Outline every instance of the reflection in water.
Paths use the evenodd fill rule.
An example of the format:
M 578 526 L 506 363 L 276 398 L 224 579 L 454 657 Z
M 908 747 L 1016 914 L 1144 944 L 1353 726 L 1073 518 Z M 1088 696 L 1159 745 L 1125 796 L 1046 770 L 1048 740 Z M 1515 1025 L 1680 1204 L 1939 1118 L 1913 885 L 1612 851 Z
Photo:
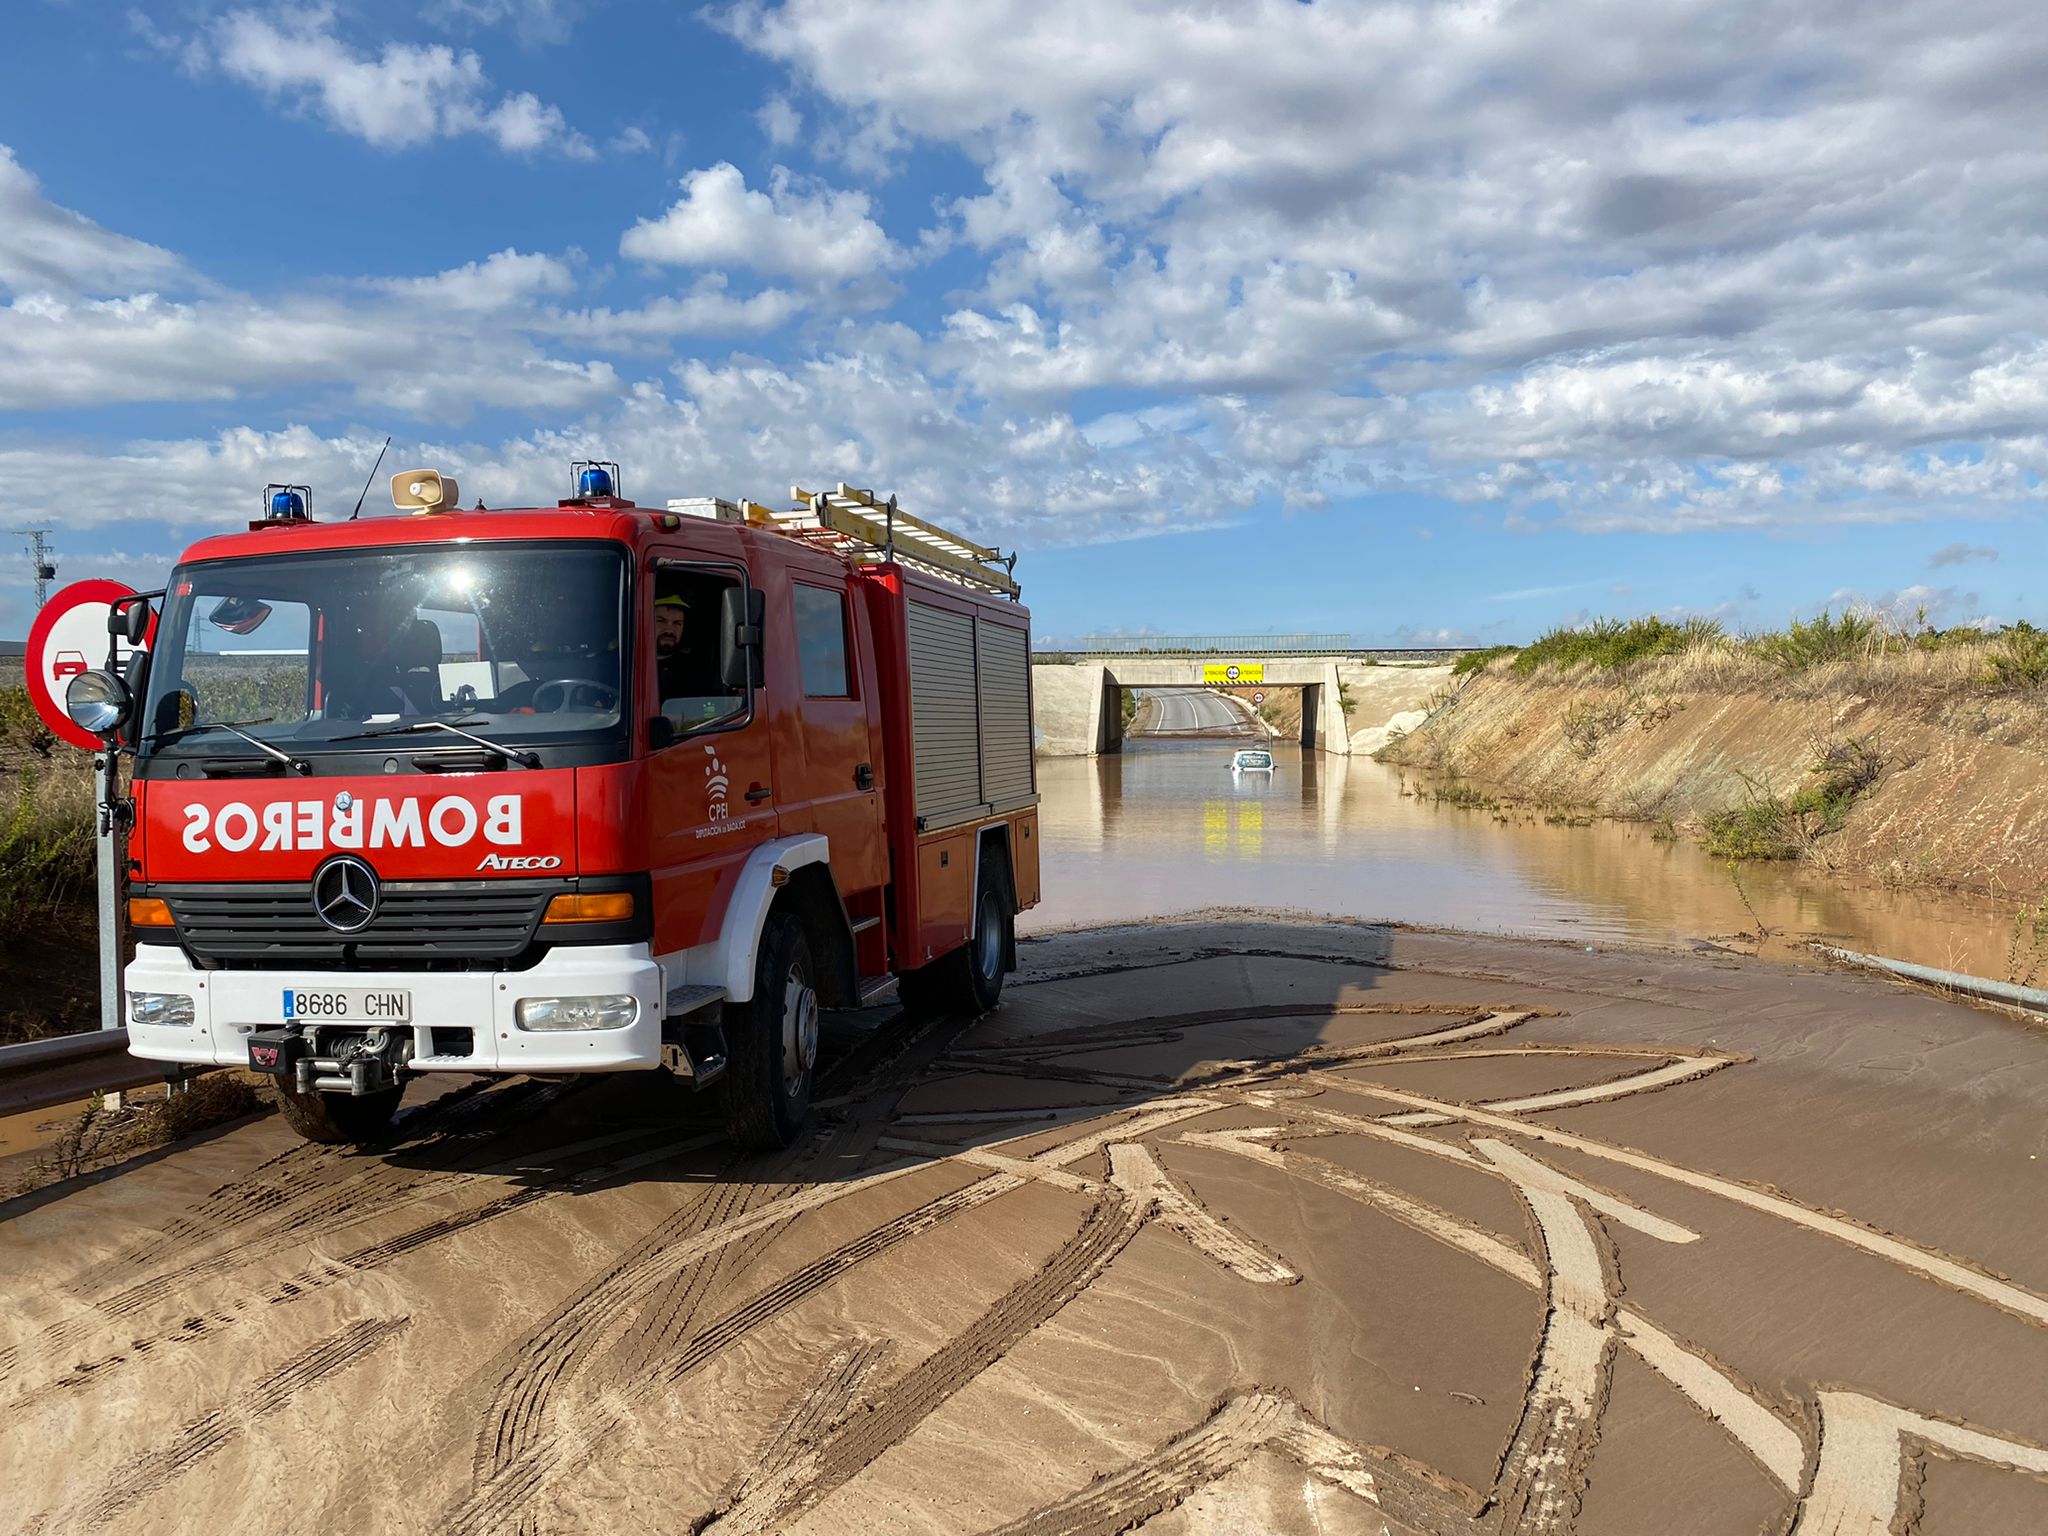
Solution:
M 1744 865 L 1738 877 L 1688 843 L 1658 842 L 1639 825 L 1552 826 L 1531 818 L 1440 806 L 1402 793 L 1398 772 L 1367 760 L 1316 755 L 1277 744 L 1275 772 L 1232 775 L 1228 742 L 1148 741 L 1102 759 L 1040 759 L 1044 903 L 1022 921 L 1026 930 L 1138 918 L 1212 907 L 1276 907 L 1419 924 L 1600 942 L 1713 937 L 1755 932 L 1759 916 L 1780 942 L 1818 937 L 1849 947 L 1983 975 L 2006 976 L 2013 911 L 1988 902 L 1895 893 L 1873 886 L 1824 881 L 1796 867 Z

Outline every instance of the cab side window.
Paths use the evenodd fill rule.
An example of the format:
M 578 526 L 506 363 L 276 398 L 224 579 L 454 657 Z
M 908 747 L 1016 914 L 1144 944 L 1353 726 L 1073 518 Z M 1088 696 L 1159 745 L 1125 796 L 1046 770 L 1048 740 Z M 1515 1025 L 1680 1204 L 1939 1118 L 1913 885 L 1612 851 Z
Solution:
M 728 721 L 748 710 L 747 688 L 726 686 L 720 675 L 720 614 L 724 593 L 742 586 L 738 573 L 722 568 L 661 566 L 655 570 L 652 583 L 653 660 L 661 711 L 679 735 Z
M 844 592 L 798 582 L 793 585 L 794 615 L 803 693 L 808 698 L 844 698 L 852 696 L 847 656 L 846 598 Z

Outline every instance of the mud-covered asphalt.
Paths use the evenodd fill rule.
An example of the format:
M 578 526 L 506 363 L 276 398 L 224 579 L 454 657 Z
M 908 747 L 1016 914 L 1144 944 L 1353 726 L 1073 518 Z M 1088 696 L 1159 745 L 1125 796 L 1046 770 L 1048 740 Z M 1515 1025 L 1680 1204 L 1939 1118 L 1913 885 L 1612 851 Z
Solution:
M 273 1116 L 73 1192 L 0 1210 L 0 1528 L 31 1531 L 824 1532 L 1785 1533 L 1807 1536 L 2048 1532 L 2048 1038 L 2005 1020 L 1880 983 L 1706 956 L 1620 953 L 1358 927 L 1203 922 L 1033 941 L 999 1013 L 965 1030 L 879 1012 L 837 1019 L 818 1135 L 779 1157 L 736 1159 L 696 1105 L 646 1081 L 468 1086 L 409 1112 L 402 1141 L 374 1155 L 299 1146 Z

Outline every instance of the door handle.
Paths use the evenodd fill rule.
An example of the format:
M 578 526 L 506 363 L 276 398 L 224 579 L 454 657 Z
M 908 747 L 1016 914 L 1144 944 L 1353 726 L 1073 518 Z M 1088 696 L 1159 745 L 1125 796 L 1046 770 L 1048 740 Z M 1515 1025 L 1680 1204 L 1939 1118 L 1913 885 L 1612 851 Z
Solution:
M 854 774 L 854 780 L 857 789 L 865 791 L 874 788 L 874 776 L 871 764 L 863 762 L 855 767 Z
M 757 783 L 749 788 L 745 793 L 745 799 L 752 805 L 768 799 L 772 796 L 772 790 Z

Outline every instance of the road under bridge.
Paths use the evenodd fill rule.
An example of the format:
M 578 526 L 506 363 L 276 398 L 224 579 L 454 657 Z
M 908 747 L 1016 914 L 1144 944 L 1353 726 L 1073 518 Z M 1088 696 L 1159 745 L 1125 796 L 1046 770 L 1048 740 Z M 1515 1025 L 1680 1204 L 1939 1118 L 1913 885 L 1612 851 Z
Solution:
M 1299 689 L 1302 696 L 1301 744 L 1306 749 L 1349 756 L 1350 743 L 1340 699 L 1342 684 L 1337 656 L 1267 657 L 1255 662 L 1228 661 L 1211 656 L 1128 655 L 1110 659 L 1052 663 L 1034 661 L 1032 671 L 1037 750 L 1047 756 L 1091 756 L 1120 750 L 1123 738 L 1122 695 L 1126 689 L 1200 690 L 1206 687 L 1258 685 L 1262 687 Z

